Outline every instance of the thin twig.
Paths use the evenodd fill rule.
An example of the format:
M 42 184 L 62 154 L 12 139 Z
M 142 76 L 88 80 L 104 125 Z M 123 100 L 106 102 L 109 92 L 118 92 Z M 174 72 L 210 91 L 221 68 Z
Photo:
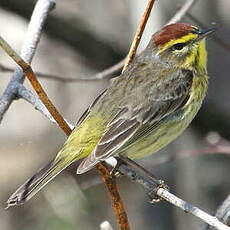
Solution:
M 35 72 L 38 77 L 43 78 L 54 80 L 66 83 L 72 82 L 87 81 L 96 81 L 105 79 L 109 79 L 111 75 L 118 71 L 122 69 L 126 60 L 126 58 L 116 64 L 94 75 L 90 76 L 83 77 L 77 78 L 66 77 L 66 78 L 54 75 L 37 72 Z M 180 10 L 176 12 L 174 16 L 171 18 L 167 24 L 174 23 L 178 22 L 179 21 L 187 14 L 190 9 L 198 0 L 188 0 L 180 9 Z M 13 69 L 0 64 L 0 70 L 4 72 L 6 72 L 13 71 Z
M 113 207 L 117 217 L 118 217 L 118 223 L 121 230 L 128 230 L 130 229 L 127 215 L 125 211 L 124 206 L 119 194 L 116 182 L 116 178 L 112 176 L 108 173 L 108 171 L 103 164 L 98 164 L 96 167 L 101 174 L 104 180 L 108 191 L 111 196 Z M 122 71 L 123 73 L 127 67 L 132 61 L 135 56 L 136 52 L 138 46 L 147 22 L 151 11 L 154 4 L 155 0 L 149 0 L 146 8 L 140 22 L 135 35 L 130 49 L 126 60 Z
M 229 227 L 218 220 L 217 217 L 213 216 L 210 215 L 202 210 L 183 200 L 174 195 L 165 189 L 161 188 L 160 187 L 157 191 L 157 195 L 170 203 L 180 208 L 186 212 L 187 213 L 189 213 L 199 218 L 211 226 L 212 226 L 216 229 L 221 230 L 230 230 L 230 227 Z
M 180 21 L 192 7 L 198 0 L 187 0 L 186 2 L 176 13 L 168 22 L 167 25 L 170 24 L 175 23 Z
M 71 135 L 69 134 L 73 131 L 71 129 L 58 111 L 51 101 L 38 80 L 37 79 L 30 65 L 21 58 L 10 46 L 0 35 L 0 45 L 11 58 L 21 67 L 24 73 L 28 79 L 41 100 L 60 127 L 65 133 L 67 135 Z
M 137 29 L 132 43 L 127 57 L 122 71 L 123 73 L 127 67 L 132 61 L 135 56 L 137 48 L 139 44 L 143 33 L 147 22 L 150 15 L 150 13 L 154 4 L 155 0 L 148 0 L 148 2 Z
M 80 82 L 90 81 L 91 82 L 103 80 L 110 79 L 112 74 L 120 70 L 121 70 L 124 65 L 124 63 L 125 59 L 123 60 L 111 67 L 93 75 L 89 76 L 82 77 L 78 78 L 68 77 L 62 77 L 50 74 L 43 73 L 39 72 L 35 72 L 36 76 L 40 77 L 38 78 L 43 78 L 61 82 L 65 83 Z M 5 66 L 6 65 L 0 64 L 0 71 L 5 72 L 13 72 L 14 70 L 13 68 Z
M 37 95 L 36 95 L 31 91 L 26 88 L 23 84 L 19 84 L 18 87 L 18 92 L 17 96 L 18 98 L 22 98 L 26 101 L 34 106 L 34 108 L 40 112 L 46 117 L 53 123 L 57 124 L 56 120 L 53 117 L 42 102 Z M 73 125 L 70 123 L 65 119 L 66 122 L 71 129 L 72 130 L 74 129 L 74 125 Z
M 35 109 L 41 112 L 47 118 L 53 123 L 56 123 L 55 119 L 54 119 L 45 106 L 39 98 L 31 91 L 27 89 L 26 88 L 25 86 L 21 84 L 21 85 L 18 86 L 18 98 L 22 98 L 26 101 L 33 105 Z
M 122 60 L 116 64 L 108 68 L 103 71 L 96 74 L 90 77 L 90 79 L 95 79 L 93 80 L 100 79 L 106 79 L 114 73 L 120 70 L 121 70 L 125 63 L 125 59 Z
M 21 57 L 26 61 L 29 63 L 31 62 L 40 39 L 42 29 L 45 22 L 50 11 L 54 6 L 54 0 L 38 0 L 35 7 L 28 27 L 24 43 L 21 52 Z M 0 121 L 1 121 L 4 115 L 15 98 L 17 93 L 17 86 L 19 83 L 23 83 L 24 80 L 23 73 L 20 67 L 17 67 L 13 74 L 13 75 L 5 90 L 0 98 Z

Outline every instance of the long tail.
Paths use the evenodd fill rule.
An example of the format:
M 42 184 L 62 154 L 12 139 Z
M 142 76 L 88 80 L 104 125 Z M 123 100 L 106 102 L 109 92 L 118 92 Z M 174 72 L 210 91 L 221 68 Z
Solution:
M 11 206 L 20 205 L 24 203 L 32 197 L 37 193 L 51 180 L 63 170 L 76 160 L 70 159 L 68 160 L 64 158 L 59 159 L 51 161 L 50 163 L 43 168 L 39 170 L 36 174 L 29 179 L 21 186 L 17 189 L 15 193 L 12 194 L 9 198 L 7 202 L 7 207 L 5 208 L 9 208 Z

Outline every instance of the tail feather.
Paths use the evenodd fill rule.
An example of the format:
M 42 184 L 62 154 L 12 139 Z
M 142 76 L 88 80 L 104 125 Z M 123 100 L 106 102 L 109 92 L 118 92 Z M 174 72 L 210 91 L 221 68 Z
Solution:
M 16 190 L 16 192 L 11 195 L 7 201 L 7 205 L 6 209 L 10 207 L 11 206 L 20 205 L 24 203 L 32 197 L 38 192 L 53 178 L 72 163 L 74 162 L 74 160 L 70 160 L 67 162 L 65 158 L 64 160 L 63 158 L 61 159 L 52 161 L 43 168 L 39 170 L 36 174 L 29 179 L 21 186 Z

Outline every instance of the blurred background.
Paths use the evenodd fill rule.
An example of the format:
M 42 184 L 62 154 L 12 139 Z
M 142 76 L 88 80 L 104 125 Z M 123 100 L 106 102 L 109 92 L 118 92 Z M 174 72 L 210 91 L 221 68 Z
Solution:
M 116 230 L 116 225 L 111 206 L 103 184 L 89 186 L 88 179 L 94 177 L 95 183 L 99 180 L 94 170 L 86 175 L 75 176 L 76 166 L 72 166 L 56 178 L 35 197 L 23 206 L 4 210 L 6 200 L 16 189 L 20 185 L 53 157 L 61 147 L 66 138 L 62 131 L 43 116 L 24 100 L 18 100 L 13 103 L 5 115 L 1 123 L 0 134 L 0 230 L 54 230 L 98 229 L 101 222 L 105 220 L 109 221 Z M 229 92 L 230 78 L 229 74 L 230 52 L 230 2 L 223 0 L 198 0 L 182 22 L 187 22 L 207 28 L 218 27 L 215 37 L 208 38 L 210 86 L 207 97 L 201 110 L 191 125 L 182 136 L 163 150 L 153 156 L 137 161 L 142 165 L 162 179 L 169 185 L 172 192 L 212 214 L 227 196 L 230 189 L 230 143 L 230 96 Z M 66 78 L 88 78 L 121 60 L 127 53 L 139 21 L 147 1 L 133 0 L 66 0 L 57 2 L 56 8 L 50 13 L 32 65 L 34 70 Z M 169 229 L 186 230 L 203 229 L 204 223 L 165 202 L 161 202 L 155 205 L 150 204 L 146 192 L 141 186 L 121 177 L 118 180 L 120 191 L 126 207 L 132 230 Z M 109 80 L 93 81 L 70 82 L 65 83 L 47 79 L 41 79 L 42 84 L 48 94 L 63 116 L 73 125 L 95 97 L 109 84 Z M 0 0 L 0 34 L 19 52 L 23 42 L 29 20 L 36 0 Z M 162 0 L 156 2 L 139 48 L 140 51 L 145 47 L 152 34 L 168 21 L 186 0 Z M 3 92 L 12 74 L 8 72 L 0 72 L 0 94 Z M 0 51 L 0 64 L 12 68 L 16 67 L 7 55 Z

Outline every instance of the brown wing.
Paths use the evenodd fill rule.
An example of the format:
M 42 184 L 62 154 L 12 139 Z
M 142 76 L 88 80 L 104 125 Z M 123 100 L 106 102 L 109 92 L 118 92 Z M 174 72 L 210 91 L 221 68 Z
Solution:
M 100 140 L 93 152 L 86 158 L 81 163 L 78 168 L 77 173 L 84 173 L 90 169 L 99 162 L 104 160 L 108 158 L 125 146 L 127 143 L 134 142 L 144 135 L 148 133 L 160 125 L 162 120 L 167 116 L 184 106 L 188 99 L 191 86 L 192 82 L 192 73 L 189 71 L 183 73 L 184 78 L 180 80 L 180 84 L 176 87 L 172 87 L 169 85 L 165 85 L 165 94 L 161 93 L 153 98 L 150 105 L 146 108 L 141 108 L 137 110 L 126 107 L 120 109 L 120 110 L 111 122 L 107 126 L 106 131 Z M 174 74 L 181 74 L 181 72 L 177 72 Z

